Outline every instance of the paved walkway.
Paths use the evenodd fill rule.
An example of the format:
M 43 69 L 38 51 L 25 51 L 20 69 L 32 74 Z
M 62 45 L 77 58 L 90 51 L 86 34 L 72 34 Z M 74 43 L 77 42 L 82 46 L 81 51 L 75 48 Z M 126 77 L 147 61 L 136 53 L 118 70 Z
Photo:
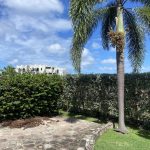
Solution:
M 8 128 L 0 127 L 0 150 L 84 150 L 89 149 L 87 150 L 92 150 L 95 142 L 96 137 L 103 132 L 108 128 L 109 128 L 113 125 L 109 123 L 107 124 L 100 124 L 84 121 L 82 120 L 68 119 L 57 117 L 53 118 L 52 117 L 53 122 L 51 121 L 47 121 L 46 120 L 45 125 L 41 125 L 37 127 L 24 129 L 23 128 L 19 129 L 12 129 Z

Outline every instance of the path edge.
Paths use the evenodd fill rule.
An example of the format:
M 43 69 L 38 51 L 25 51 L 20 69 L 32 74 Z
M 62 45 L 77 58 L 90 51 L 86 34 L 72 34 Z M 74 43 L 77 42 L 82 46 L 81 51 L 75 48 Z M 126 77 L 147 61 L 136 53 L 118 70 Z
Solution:
M 106 124 L 101 127 L 101 126 L 93 130 L 91 134 L 86 136 L 84 139 L 85 141 L 85 145 L 84 149 L 87 150 L 94 150 L 94 146 L 96 141 L 99 137 L 100 136 L 104 133 L 109 129 L 112 129 L 113 127 L 113 123 L 110 122 Z

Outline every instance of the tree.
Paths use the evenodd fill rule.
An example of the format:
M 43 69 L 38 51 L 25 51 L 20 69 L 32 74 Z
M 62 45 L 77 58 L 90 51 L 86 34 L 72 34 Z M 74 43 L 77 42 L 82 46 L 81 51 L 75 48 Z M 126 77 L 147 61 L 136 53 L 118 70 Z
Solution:
M 3 71 L 2 69 L 2 74 L 7 76 L 11 76 L 12 77 L 17 74 L 14 67 L 13 67 L 9 65 L 10 66 L 5 67 Z
M 114 46 L 116 49 L 117 75 L 118 95 L 119 118 L 118 131 L 126 134 L 127 130 L 125 126 L 124 111 L 124 49 L 126 45 L 128 48 L 128 56 L 131 62 L 132 67 L 134 72 L 138 72 L 142 65 L 144 58 L 144 39 L 146 31 L 150 31 L 150 0 L 113 0 L 115 1 L 107 0 L 71 0 L 70 7 L 70 14 L 72 21 L 73 26 L 74 34 L 72 42 L 71 55 L 73 63 L 74 68 L 80 73 L 81 69 L 81 58 L 84 47 L 86 43 L 91 36 L 95 29 L 98 25 L 101 27 L 101 31 L 102 45 L 104 49 L 109 50 L 110 46 Z M 136 7 L 126 8 L 126 2 L 135 2 L 133 6 L 139 2 L 142 4 Z M 105 3 L 102 2 L 107 2 L 107 4 Z

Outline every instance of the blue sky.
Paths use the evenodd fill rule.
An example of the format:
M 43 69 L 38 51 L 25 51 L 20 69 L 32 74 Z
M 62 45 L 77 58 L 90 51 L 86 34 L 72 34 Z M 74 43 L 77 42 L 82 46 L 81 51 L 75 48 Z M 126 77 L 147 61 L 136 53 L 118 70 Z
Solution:
M 69 5 L 69 0 L 0 0 L 1 4 L 0 9 L 0 68 L 4 68 L 2 67 L 9 65 L 17 66 L 15 65 L 36 64 L 44 64 L 66 68 L 68 73 L 75 73 L 70 59 L 70 50 L 72 35 L 72 28 L 68 13 Z M 112 48 L 109 52 L 102 49 L 101 43 L 100 32 L 100 28 L 97 28 L 93 35 L 88 42 L 85 47 L 82 58 L 82 73 L 116 73 L 115 49 Z M 150 55 L 149 44 L 150 40 L 147 36 L 146 43 L 146 49 L 145 60 L 142 68 L 142 72 L 146 72 L 150 71 L 150 63 L 149 59 Z M 125 68 L 125 72 L 131 72 L 131 69 L 129 61 L 127 58 L 127 49 L 126 51 Z

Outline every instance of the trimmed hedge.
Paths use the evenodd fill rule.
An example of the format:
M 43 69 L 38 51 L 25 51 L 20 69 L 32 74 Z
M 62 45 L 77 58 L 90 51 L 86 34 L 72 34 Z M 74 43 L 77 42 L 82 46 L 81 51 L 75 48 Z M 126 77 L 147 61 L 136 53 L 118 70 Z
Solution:
M 58 105 L 60 98 L 61 93 L 62 95 L 62 89 L 63 89 L 62 85 L 62 81 L 60 77 L 55 75 L 51 76 L 43 75 L 34 75 L 26 74 L 20 75 L 22 74 L 19 74 L 12 76 L 5 75 L 1 76 L 0 83 L 0 120 L 8 119 L 25 118 L 33 116 L 37 116 L 50 115 L 58 111 Z
M 105 74 L 99 75 L 68 75 L 62 78 L 62 77 L 55 75 L 48 75 L 12 74 L 5 74 L 0 77 L 0 120 L 9 119 L 26 118 L 34 116 L 44 116 L 51 115 L 58 112 L 59 109 L 63 109 L 75 113 L 79 113 L 96 117 L 98 117 L 101 119 L 115 119 L 118 117 L 117 94 L 116 75 Z M 143 126 L 150 129 L 150 73 L 145 74 L 126 74 L 125 79 L 125 108 L 126 120 L 131 122 L 131 123 L 139 125 L 138 123 Z
M 63 102 L 62 105 L 64 109 L 74 113 L 80 113 L 82 114 L 105 118 L 117 118 L 118 116 L 117 88 L 116 81 L 116 75 L 104 74 L 100 75 L 79 75 L 81 76 L 73 75 L 69 75 L 64 78 L 64 93 L 62 98 Z M 143 126 L 150 128 L 150 77 L 150 73 L 146 73 L 148 74 L 126 74 L 125 79 L 125 108 L 126 120 L 129 121 L 134 124 L 139 123 Z

